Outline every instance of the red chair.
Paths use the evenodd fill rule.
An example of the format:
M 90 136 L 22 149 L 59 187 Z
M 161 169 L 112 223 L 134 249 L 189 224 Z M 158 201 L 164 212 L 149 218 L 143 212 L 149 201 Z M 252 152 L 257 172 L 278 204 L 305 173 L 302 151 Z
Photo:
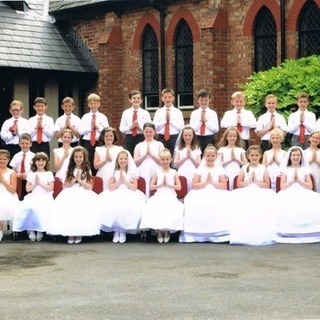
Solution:
M 276 179 L 276 192 L 279 193 L 277 192 L 281 191 L 281 176 L 278 176 Z M 312 190 L 315 191 L 315 187 L 314 178 L 312 175 L 310 175 L 312 183 Z
M 145 194 L 146 194 L 146 183 L 144 178 L 143 177 L 139 177 L 137 182 L 138 184 L 137 189 L 138 187 L 138 191 L 139 190 Z
M 55 176 L 54 185 L 54 189 L 53 194 L 54 200 L 62 190 L 63 188 L 63 184 L 60 178 L 56 177 Z
M 92 190 L 96 193 L 98 194 L 102 192 L 103 192 L 103 180 L 102 178 L 97 176 L 96 176 L 91 177 L 93 178 L 93 186 Z

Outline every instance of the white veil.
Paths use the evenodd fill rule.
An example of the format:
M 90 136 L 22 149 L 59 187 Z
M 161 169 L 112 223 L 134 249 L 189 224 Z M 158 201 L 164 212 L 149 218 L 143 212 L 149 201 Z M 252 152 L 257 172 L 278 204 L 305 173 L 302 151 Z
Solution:
M 311 174 L 311 169 L 309 164 L 305 156 L 304 151 L 301 147 L 297 146 L 292 146 L 286 153 L 280 164 L 280 171 L 281 173 L 285 173 L 288 166 L 288 165 L 292 151 L 295 150 L 300 150 L 302 156 L 301 159 L 301 167 L 302 167 L 306 168 L 306 172 L 307 174 Z

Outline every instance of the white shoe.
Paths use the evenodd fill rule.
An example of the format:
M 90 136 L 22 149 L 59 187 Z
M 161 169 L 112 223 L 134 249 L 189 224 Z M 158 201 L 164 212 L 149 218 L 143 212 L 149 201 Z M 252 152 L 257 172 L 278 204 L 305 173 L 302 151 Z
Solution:
M 36 240 L 38 241 L 42 241 L 43 237 L 43 233 L 38 231 L 37 233 Z
M 81 243 L 82 241 L 82 236 L 77 236 L 79 237 L 75 237 L 74 243 L 77 244 Z
M 169 231 L 165 231 L 164 238 L 164 243 L 168 243 L 170 240 L 170 232 Z
M 75 237 L 70 236 L 68 239 L 68 244 L 73 244 L 75 241 L 74 237 L 75 239 Z
M 163 235 L 161 231 L 158 231 L 157 234 L 157 239 L 159 243 L 163 243 L 164 240 Z
M 119 236 L 119 243 L 125 243 L 126 241 L 126 234 L 124 233 L 120 233 Z
M 120 238 L 120 236 L 119 232 L 114 232 L 113 241 L 112 239 L 113 243 L 118 243 Z
M 0 231 L 0 243 L 3 237 L 3 231 Z
M 34 231 L 30 231 L 29 234 L 29 238 L 33 243 L 36 239 L 36 236 Z

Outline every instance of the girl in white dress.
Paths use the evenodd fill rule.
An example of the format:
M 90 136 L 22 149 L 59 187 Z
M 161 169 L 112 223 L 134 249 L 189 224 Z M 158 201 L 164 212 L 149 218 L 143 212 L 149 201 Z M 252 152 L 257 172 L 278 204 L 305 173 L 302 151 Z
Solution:
M 134 160 L 137 166 L 139 171 L 139 175 L 145 179 L 146 185 L 146 198 L 148 199 L 150 195 L 150 182 L 156 171 L 160 166 L 160 157 L 159 159 L 160 152 L 165 148 L 161 142 L 154 139 L 156 133 L 155 131 L 155 127 L 153 123 L 145 123 L 143 126 L 143 132 L 145 140 L 137 144 L 134 150 Z
M 118 153 L 115 163 L 115 166 L 113 174 L 109 180 L 109 188 L 98 195 L 101 209 L 101 229 L 106 232 L 114 232 L 113 242 L 115 243 L 119 242 L 123 244 L 126 240 L 126 233 L 130 233 L 135 234 L 139 226 L 143 209 L 145 204 L 145 195 L 139 190 L 137 188 L 138 171 L 131 155 L 127 150 L 123 150 Z
M 43 238 L 43 232 L 46 232 L 48 227 L 48 221 L 54 202 L 53 198 L 54 178 L 53 173 L 49 169 L 49 161 L 48 157 L 45 153 L 42 152 L 36 153 L 31 163 L 30 171 L 27 177 L 27 181 L 26 190 L 28 193 L 18 207 L 13 222 L 13 232 L 19 232 L 27 230 L 31 241 L 41 241 Z
M 93 181 L 89 163 L 87 150 L 80 146 L 78 146 L 73 149 L 68 167 L 65 181 L 63 185 L 63 189 L 56 198 L 54 207 L 49 221 L 48 232 L 53 235 L 57 235 L 68 236 L 68 244 L 76 244 L 81 243 L 83 236 L 92 236 L 100 233 L 99 209 L 98 196 L 92 189 L 93 185 Z
M 270 180 L 268 172 L 265 166 L 259 163 L 262 157 L 262 151 L 259 145 L 251 145 L 247 151 L 247 156 L 249 163 L 243 166 L 240 171 L 237 181 L 237 188 L 231 192 L 233 206 L 232 211 L 232 219 L 230 235 L 230 244 L 257 245 L 266 245 L 274 243 L 273 239 L 274 235 L 275 216 L 275 207 L 276 193 L 270 187 Z M 253 201 L 256 205 L 249 204 Z
M 8 168 L 8 164 L 10 160 L 10 152 L 1 148 L 0 153 L 0 243 L 3 237 L 3 230 L 4 222 L 12 221 L 14 217 L 14 212 L 16 207 L 19 203 L 18 197 L 16 193 L 17 185 L 17 174 L 12 169 Z
M 114 170 L 115 165 L 115 161 L 119 152 L 124 149 L 122 148 L 124 147 L 115 145 L 118 140 L 115 129 L 111 127 L 107 127 L 102 130 L 99 138 L 98 145 L 95 149 L 94 160 L 94 167 L 97 171 L 96 176 L 103 178 L 103 190 L 107 189 L 109 185 L 109 180 Z
M 320 132 L 314 132 L 310 134 L 309 140 L 310 144 L 309 148 L 305 149 L 304 152 L 306 159 L 310 166 L 312 175 L 314 179 L 314 190 L 319 193 L 320 191 L 320 151 L 319 147 L 320 139 Z
M 194 172 L 199 165 L 201 161 L 201 150 L 198 142 L 193 128 L 189 126 L 185 126 L 182 130 L 177 140 L 177 144 L 175 148 L 174 161 L 174 165 L 177 169 L 178 174 L 186 177 L 187 181 L 187 186 L 189 192 L 192 187 L 192 180 L 194 176 Z
M 167 149 L 163 149 L 160 154 L 160 161 L 162 168 L 158 169 L 152 179 L 150 186 L 150 190 L 156 190 L 155 194 L 148 199 L 142 216 L 140 227 L 141 230 L 146 230 L 151 229 L 156 230 L 158 243 L 167 243 L 170 239 L 170 233 L 173 233 L 183 229 L 183 220 L 184 204 L 177 199 L 176 190 L 181 190 L 181 185 L 178 174 L 175 170 L 170 168 L 170 164 L 172 160 L 171 152 Z
M 217 149 L 210 143 L 204 150 L 202 162 L 195 172 L 193 183 L 193 188 L 187 195 L 184 200 L 185 209 L 184 220 L 184 227 L 179 238 L 179 242 L 225 242 L 229 240 L 230 226 L 230 193 L 227 189 L 227 180 L 223 166 L 216 163 L 217 157 Z
M 270 133 L 270 142 L 272 146 L 272 148 L 271 149 L 264 152 L 263 157 L 262 164 L 267 167 L 267 168 L 271 182 L 271 187 L 275 192 L 276 190 L 276 183 L 277 177 L 281 175 L 280 168 L 280 164 L 284 157 L 286 153 L 286 151 L 282 149 L 281 148 L 281 144 L 283 140 L 284 135 L 282 130 L 278 128 L 274 128 Z
M 319 193 L 312 191 L 311 170 L 304 155 L 303 150 L 299 147 L 291 147 L 288 151 L 281 165 L 281 190 L 277 195 L 277 201 L 278 205 L 275 241 L 282 243 L 305 243 L 320 242 L 320 197 Z
M 229 127 L 224 133 L 218 144 L 218 158 L 221 164 L 225 168 L 225 173 L 229 181 L 229 190 L 233 190 L 233 185 L 234 179 L 239 173 L 242 166 L 247 163 L 246 152 L 243 148 L 244 144 L 239 132 L 235 127 Z
M 61 134 L 62 147 L 53 149 L 54 159 L 54 166 L 56 171 L 55 176 L 55 177 L 59 178 L 63 183 L 65 181 L 66 173 L 70 159 L 71 154 L 73 149 L 70 145 L 72 141 L 73 137 L 72 131 L 69 129 L 64 129 Z

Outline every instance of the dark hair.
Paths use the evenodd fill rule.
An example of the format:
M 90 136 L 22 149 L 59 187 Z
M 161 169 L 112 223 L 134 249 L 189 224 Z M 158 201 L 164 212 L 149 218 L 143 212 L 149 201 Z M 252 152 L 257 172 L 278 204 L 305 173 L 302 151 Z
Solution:
M 86 177 L 86 182 L 90 182 L 92 181 L 92 177 L 90 168 L 90 164 L 88 158 L 88 150 L 81 146 L 76 146 L 72 151 L 66 174 L 66 181 L 70 181 L 75 178 L 74 173 L 76 166 L 74 159 L 74 156 L 76 152 L 82 152 L 84 156 L 83 163 L 82 161 L 81 167 L 82 171 L 81 178 L 83 181 Z
M 302 158 L 302 152 L 301 148 L 297 147 L 292 147 L 290 151 L 289 158 L 288 157 L 288 162 L 287 166 L 291 166 L 292 165 L 291 156 L 293 152 L 299 151 L 299 152 Z M 301 164 L 302 159 L 301 157 L 300 164 Z
M 102 146 L 105 145 L 104 138 L 106 132 L 111 132 L 113 133 L 113 137 L 114 137 L 113 143 L 115 143 L 119 140 L 118 139 L 116 132 L 116 128 L 115 130 L 113 127 L 107 127 L 103 129 L 100 134 L 98 141 L 98 146 Z
M 34 101 L 34 104 L 32 105 L 37 105 L 35 104 L 39 103 L 47 105 L 47 103 L 45 99 L 46 98 L 41 97 L 37 97 Z
M 26 133 L 24 133 L 20 135 L 19 140 L 19 141 L 23 140 L 27 140 L 31 142 L 32 142 L 32 138 L 31 138 L 30 134 Z
M 209 93 L 206 89 L 202 89 L 198 91 L 197 96 L 198 99 L 201 98 L 209 97 L 210 99 L 210 95 Z
M 190 126 L 186 126 L 182 129 L 180 139 L 178 146 L 178 149 L 181 150 L 184 148 L 185 148 L 186 144 L 183 138 L 183 135 L 184 131 L 189 130 L 191 130 L 193 133 L 193 138 L 191 142 L 191 150 L 195 150 L 198 146 L 199 148 L 199 143 L 197 137 L 196 137 L 194 129 Z
M 37 171 L 37 167 L 35 163 L 37 160 L 41 160 L 41 159 L 46 161 L 46 166 L 45 164 L 44 170 L 47 171 L 49 170 L 49 159 L 48 155 L 43 152 L 39 152 L 37 153 L 36 153 L 31 162 L 30 169 L 32 172 L 36 172 Z
M 205 155 L 207 150 L 214 150 L 217 155 L 217 150 L 214 145 L 210 143 L 210 144 L 207 145 L 204 150 L 203 154 Z
M 153 128 L 151 129 L 155 130 L 155 125 L 154 124 L 150 122 L 145 122 L 147 123 L 144 123 L 143 127 L 143 131 L 145 128 Z
M 139 94 L 142 99 L 142 92 L 138 90 L 133 90 L 129 92 L 129 99 L 133 98 L 132 97 L 132 96 L 137 95 Z

